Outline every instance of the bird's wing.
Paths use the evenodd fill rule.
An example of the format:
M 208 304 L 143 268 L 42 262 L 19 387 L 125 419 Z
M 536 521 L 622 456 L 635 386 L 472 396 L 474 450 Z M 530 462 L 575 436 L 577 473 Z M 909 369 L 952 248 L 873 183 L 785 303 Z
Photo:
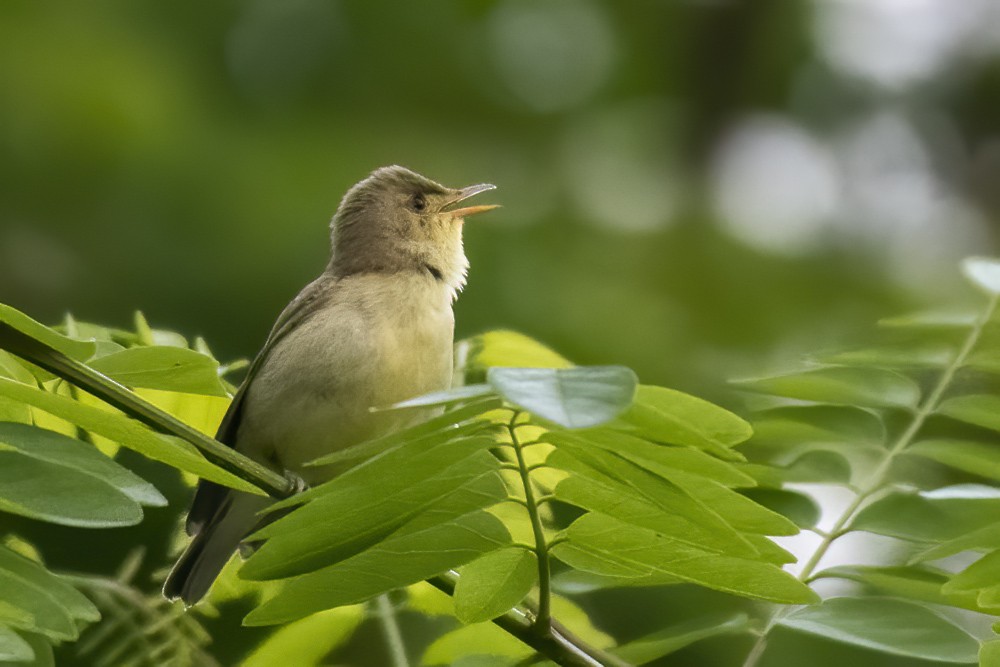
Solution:
M 236 449 L 236 437 L 241 422 L 245 395 L 257 372 L 275 345 L 290 332 L 310 317 L 326 302 L 330 287 L 335 278 L 325 273 L 304 288 L 283 310 L 274 325 L 263 347 L 252 362 L 242 383 L 232 400 L 221 422 L 216 435 L 217 440 Z M 220 507 L 229 489 L 213 482 L 200 480 L 185 525 L 188 536 L 196 534 Z

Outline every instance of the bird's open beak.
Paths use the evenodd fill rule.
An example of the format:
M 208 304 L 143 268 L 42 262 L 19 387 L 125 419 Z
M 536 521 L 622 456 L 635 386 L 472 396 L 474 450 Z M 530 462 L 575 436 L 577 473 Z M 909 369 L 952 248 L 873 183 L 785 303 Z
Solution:
M 457 191 L 454 197 L 447 202 L 441 211 L 450 215 L 454 218 L 464 218 L 471 215 L 488 211 L 499 207 L 499 205 L 483 205 L 471 206 L 449 210 L 449 207 L 465 200 L 477 194 L 487 191 L 496 189 L 496 186 L 491 184 L 477 184 Z

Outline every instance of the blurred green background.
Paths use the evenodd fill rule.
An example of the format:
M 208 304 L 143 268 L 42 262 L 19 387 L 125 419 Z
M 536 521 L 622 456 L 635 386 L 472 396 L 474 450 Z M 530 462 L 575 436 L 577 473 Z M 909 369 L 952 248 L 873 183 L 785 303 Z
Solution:
M 48 323 L 71 311 L 81 319 L 126 326 L 140 307 L 154 325 L 205 337 L 221 359 L 254 355 L 280 309 L 327 261 L 329 220 L 346 188 L 380 165 L 398 162 L 454 187 L 488 180 L 500 186 L 491 199 L 505 207 L 468 224 L 465 243 L 472 265 L 469 284 L 456 308 L 459 337 L 497 327 L 514 328 L 544 341 L 579 363 L 624 363 L 645 379 L 729 402 L 724 380 L 796 362 L 798 356 L 860 337 L 875 318 L 926 304 L 966 298 L 955 263 L 964 255 L 996 253 L 1000 212 L 1000 5 L 995 0 L 657 1 L 519 0 L 409 3 L 285 0 L 36 2 L 7 0 L 0 5 L 0 299 Z M 649 609 L 678 613 L 660 593 L 599 601 L 619 613 L 598 620 L 626 634 L 639 631 Z M 837 659 L 858 660 L 859 650 L 823 645 Z M 779 636 L 790 655 L 816 642 Z
M 550 1 L 353 3 L 330 0 L 257 0 L 212 2 L 37 2 L 6 0 L 0 11 L 0 299 L 49 322 L 71 309 L 78 317 L 123 325 L 141 307 L 153 323 L 206 337 L 221 357 L 252 356 L 281 307 L 326 263 L 328 221 L 345 189 L 379 165 L 399 162 L 453 186 L 490 180 L 503 209 L 467 227 L 470 283 L 457 308 L 460 336 L 499 326 L 520 329 L 557 347 L 579 363 L 629 363 L 647 380 L 712 394 L 724 379 L 841 339 L 879 316 L 921 302 L 953 298 L 958 285 L 955 258 L 994 250 L 1000 186 L 1000 8 L 994 0 L 871 0 L 866 2 Z

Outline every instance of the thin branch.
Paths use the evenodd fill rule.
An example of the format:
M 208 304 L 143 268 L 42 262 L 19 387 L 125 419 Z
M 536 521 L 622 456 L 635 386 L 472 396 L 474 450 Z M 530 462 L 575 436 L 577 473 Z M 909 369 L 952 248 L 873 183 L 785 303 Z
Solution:
M 388 593 L 384 593 L 376 598 L 376 605 L 377 613 L 386 643 L 390 653 L 393 667 L 409 667 L 409 661 L 407 657 L 405 646 L 396 616 L 396 612 Z

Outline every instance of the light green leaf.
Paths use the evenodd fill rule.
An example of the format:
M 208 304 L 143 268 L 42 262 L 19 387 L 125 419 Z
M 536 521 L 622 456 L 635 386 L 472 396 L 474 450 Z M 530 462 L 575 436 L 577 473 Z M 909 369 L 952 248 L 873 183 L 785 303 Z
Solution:
M 1000 262 L 993 258 L 981 257 L 970 257 L 963 260 L 961 265 L 963 274 L 973 284 L 989 294 L 1000 295 Z
M 1000 667 L 1000 639 L 983 643 L 980 647 L 979 656 L 979 667 Z
M 924 551 L 917 554 L 911 558 L 911 562 L 920 562 L 940 559 L 966 551 L 983 551 L 995 549 L 1000 549 L 1000 523 L 993 523 L 938 544 Z
M 734 414 L 707 401 L 678 391 L 661 387 L 642 385 L 638 389 L 634 404 L 622 417 L 622 421 L 637 429 L 642 436 L 659 441 L 705 449 L 719 456 L 733 459 L 735 455 L 727 449 L 748 439 L 753 433 L 748 423 Z
M 958 352 L 957 346 L 944 343 L 925 342 L 918 344 L 893 346 L 846 351 L 824 356 L 819 360 L 824 363 L 838 365 L 885 368 L 945 368 L 953 362 Z
M 465 624 L 490 620 L 505 613 L 523 600 L 528 594 L 537 581 L 537 560 L 534 552 L 518 547 L 509 547 L 484 555 L 459 569 L 460 578 L 456 586 L 454 595 L 456 616 Z
M 683 581 L 738 595 L 789 604 L 807 604 L 819 600 L 812 590 L 775 565 L 717 554 L 685 545 L 649 530 L 629 525 L 611 517 L 595 513 L 588 513 L 576 520 L 564 533 L 567 540 L 556 544 L 552 550 L 553 556 L 575 568 L 607 575 L 617 570 L 625 577 L 645 577 L 647 584 Z
M 265 639 L 249 656 L 240 663 L 240 667 L 272 667 L 276 665 L 288 665 L 292 667 L 318 667 L 329 663 L 324 660 L 329 653 L 349 640 L 364 619 L 363 606 L 355 605 L 320 612 L 284 626 Z
M 0 450 L 0 510 L 44 521 L 70 526 L 100 528 L 134 525 L 142 520 L 143 513 L 138 504 L 116 488 L 95 476 L 26 456 L 16 451 Z
M 369 466 L 361 466 L 315 489 L 310 502 L 261 529 L 253 538 L 269 538 L 246 563 L 239 574 L 246 579 L 275 579 L 306 573 L 341 561 L 374 545 L 424 511 L 440 506 L 454 493 L 462 489 L 471 495 L 471 504 L 460 505 L 455 511 L 461 514 L 494 504 L 506 498 L 506 489 L 498 473 L 498 461 L 482 448 L 490 443 L 489 439 L 475 443 L 462 440 L 442 444 L 409 457 L 385 457 Z M 453 517 L 446 514 L 437 514 L 443 522 Z
M 737 381 L 737 385 L 750 391 L 814 402 L 841 405 L 856 405 L 866 407 L 901 408 L 914 408 L 920 400 L 920 388 L 914 381 L 896 372 L 877 368 L 825 367 L 797 373 Z
M 475 384 L 452 388 L 427 394 L 394 404 L 389 408 L 396 409 L 401 409 L 419 407 L 442 406 L 450 405 L 488 396 L 496 395 L 496 390 L 488 384 Z
M 709 455 L 698 449 L 655 444 L 632 435 L 603 428 L 573 432 L 549 431 L 540 437 L 546 441 L 556 445 L 598 448 L 615 454 L 647 470 L 667 479 L 677 473 L 701 476 L 731 487 L 754 486 L 754 480 L 731 464 Z
M 879 447 L 885 442 L 885 430 L 879 418 L 866 410 L 849 406 L 802 405 L 779 407 L 762 412 L 753 422 L 754 435 L 752 444 L 775 444 L 784 449 L 797 444 L 826 443 L 847 447 L 854 446 Z
M 889 494 L 861 510 L 849 526 L 853 530 L 863 530 L 917 542 L 935 542 L 949 540 L 992 523 L 1000 513 L 1000 491 L 972 485 L 960 485 L 917 494 L 900 492 Z
M 944 593 L 953 593 L 965 591 L 972 591 L 997 585 L 1000 580 L 1000 551 L 995 551 L 987 554 L 954 576 L 943 588 Z
M 14 663 L 3 663 L 5 667 L 55 667 L 52 645 L 51 641 L 42 635 L 22 632 L 21 636 L 29 645 L 33 653 L 33 660 Z
M 60 351 L 70 357 L 81 361 L 89 358 L 94 354 L 95 344 L 91 341 L 82 341 L 73 339 L 58 333 L 34 320 L 23 313 L 5 304 L 0 304 L 0 323 L 8 325 L 13 328 Z M 0 324 L 0 347 L 5 347 L 3 328 Z
M 701 640 L 720 635 L 742 633 L 751 629 L 750 619 L 744 612 L 726 615 L 716 615 L 689 620 L 666 628 L 616 648 L 610 652 L 634 665 L 641 665 L 651 662 Z
M 0 567 L 12 575 L 42 591 L 60 605 L 74 619 L 85 621 L 95 621 L 100 618 L 100 614 L 95 606 L 86 597 L 65 581 L 47 570 L 41 565 L 0 545 Z
M 214 396 L 228 396 L 227 390 L 219 378 L 219 365 L 215 359 L 189 349 L 167 346 L 150 346 L 125 349 L 93 360 L 88 364 L 94 369 L 129 387 L 153 389 Z
M 364 601 L 376 595 L 412 584 L 465 564 L 484 554 L 507 545 L 510 538 L 506 529 L 500 521 L 488 513 L 477 511 L 446 523 L 436 523 L 430 527 L 402 531 L 373 547 L 337 564 L 288 581 L 278 594 L 248 615 L 244 621 L 245 625 L 264 625 L 289 622 L 322 610 Z
M 34 652 L 30 644 L 19 635 L 9 628 L 0 624 L 0 661 L 7 662 L 25 662 L 33 660 L 34 656 Z
M 941 662 L 967 663 L 976 661 L 979 643 L 962 629 L 927 608 L 917 604 L 892 598 L 852 598 L 842 597 L 826 600 L 821 605 L 800 609 L 779 622 L 782 626 L 841 642 L 885 653 Z
M 982 394 L 984 395 L 968 395 L 951 398 L 942 402 L 936 412 L 957 420 L 996 431 L 1000 431 L 1000 396 Z
M 0 423 L 0 451 L 11 448 L 25 456 L 57 466 L 68 468 L 71 472 L 89 475 L 114 487 L 133 500 L 144 505 L 161 507 L 167 505 L 167 501 L 155 487 L 131 471 L 116 463 L 91 445 L 59 433 L 24 424 Z
M 637 380 L 633 371 L 623 366 L 604 366 L 600 367 L 576 367 L 560 369 L 492 367 L 487 374 L 487 380 L 505 399 L 537 416 L 568 428 L 586 428 L 600 425 L 614 418 L 630 405 L 636 392 Z
M 466 365 L 481 370 L 496 366 L 531 368 L 568 368 L 574 365 L 550 348 L 533 339 L 518 332 L 507 330 L 494 330 L 463 341 L 458 345 L 460 356 L 467 356 Z
M 857 582 L 866 585 L 875 593 L 934 604 L 958 607 L 978 611 L 984 611 L 976 602 L 975 595 L 945 594 L 941 588 L 949 579 L 951 575 L 946 571 L 926 566 L 839 566 L 824 570 L 814 575 L 812 579 L 831 578 L 839 578 Z
M 210 463 L 190 444 L 179 439 L 162 436 L 151 431 L 138 422 L 110 409 L 104 409 L 87 405 L 69 398 L 24 385 L 4 378 L 0 378 L 0 395 L 20 401 L 73 423 L 80 427 L 116 442 L 148 457 L 223 485 L 257 494 L 261 493 L 256 487 Z
M 909 446 L 904 453 L 929 459 L 961 471 L 1000 481 L 1000 445 L 962 440 L 941 440 L 920 441 Z

